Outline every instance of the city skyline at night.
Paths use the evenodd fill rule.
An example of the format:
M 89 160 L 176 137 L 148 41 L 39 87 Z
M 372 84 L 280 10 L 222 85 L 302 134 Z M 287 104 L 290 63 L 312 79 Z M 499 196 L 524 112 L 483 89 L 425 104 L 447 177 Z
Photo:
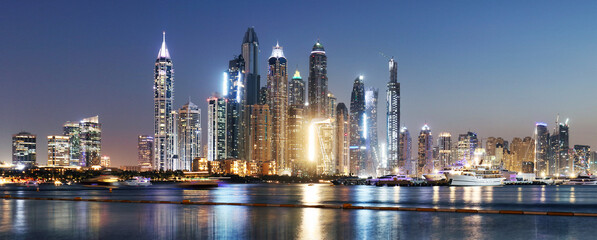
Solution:
M 8 71 L 1 91 L 3 98 L 0 137 L 0 161 L 11 162 L 11 136 L 24 130 L 38 136 L 37 149 L 43 153 L 47 146 L 43 139 L 50 135 L 62 134 L 60 127 L 65 121 L 98 115 L 102 118 L 102 154 L 111 156 L 113 166 L 137 164 L 137 136 L 152 134 L 151 69 L 163 30 L 167 32 L 168 49 L 176 70 L 175 99 L 171 109 L 179 109 L 190 96 L 203 112 L 207 112 L 207 98 L 222 90 L 222 72 L 227 71 L 234 54 L 239 54 L 241 41 L 247 27 L 254 27 L 259 37 L 260 51 L 256 66 L 262 77 L 260 86 L 265 86 L 270 49 L 279 41 L 284 47 L 284 55 L 288 60 L 288 72 L 309 73 L 309 56 L 316 41 L 321 41 L 327 57 L 327 88 L 341 102 L 349 106 L 352 81 L 361 74 L 366 88 L 377 88 L 384 93 L 389 78 L 387 60 L 379 52 L 394 56 L 398 64 L 397 77 L 400 87 L 400 125 L 408 127 L 414 135 L 427 122 L 436 133 L 447 132 L 455 136 L 471 131 L 477 133 L 480 140 L 493 136 L 511 140 L 515 137 L 533 136 L 536 122 L 547 122 L 548 133 L 554 131 L 556 114 L 570 119 L 570 146 L 581 145 L 597 146 L 597 130 L 592 125 L 597 114 L 589 109 L 593 106 L 592 91 L 596 87 L 597 35 L 588 23 L 595 18 L 588 13 L 597 8 L 594 2 L 584 8 L 551 4 L 535 9 L 524 3 L 508 3 L 519 7 L 505 9 L 498 3 L 470 3 L 465 6 L 436 2 L 432 6 L 398 3 L 390 10 L 362 11 L 364 16 L 375 16 L 377 20 L 350 20 L 340 26 L 333 16 L 323 16 L 321 20 L 289 21 L 287 26 L 269 22 L 265 14 L 252 14 L 243 22 L 217 17 L 208 24 L 203 18 L 214 17 L 214 13 L 205 12 L 205 16 L 191 15 L 192 9 L 203 11 L 199 3 L 189 9 L 166 5 L 165 18 L 142 22 L 161 9 L 145 6 L 138 20 L 128 15 L 134 4 L 122 3 L 119 10 L 106 10 L 116 15 L 115 20 L 98 21 L 83 15 L 92 8 L 101 6 L 77 4 L 62 8 L 48 4 L 48 9 L 65 14 L 46 23 L 35 21 L 49 13 L 31 8 L 22 16 L 6 14 L 13 26 L 2 25 L 3 31 L 12 33 L 0 38 L 3 44 L 13 46 L 5 51 L 15 59 L 0 62 Z M 386 142 L 385 94 L 379 94 L 378 118 L 379 142 Z M 570 16 L 566 21 L 550 24 L 549 13 Z M 541 24 L 530 21 L 519 24 L 515 21 L 526 18 L 527 12 Z M 350 13 L 361 10 L 350 6 L 343 6 L 338 9 Z M 227 8 L 227 3 L 206 3 L 217 9 Z M 46 164 L 46 154 L 37 155 L 37 164 Z M 135 32 L 125 32 L 130 26 L 124 23 L 141 25 Z M 323 3 L 321 9 L 331 11 L 333 3 Z M 208 127 L 207 116 L 201 115 L 201 124 Z M 39 39 L 48 31 L 54 32 L 46 39 Z M 56 56 L 64 58 L 62 63 L 55 63 Z M 22 8 L 19 3 L 8 3 L 15 8 Z M 472 18 L 478 19 L 478 24 L 466 22 Z M 291 2 L 279 7 L 293 8 Z M 208 131 L 202 131 L 205 143 Z M 498 12 L 508 12 L 503 16 L 494 15 Z M 422 14 L 417 17 L 409 10 Z M 567 30 L 576 32 L 566 36 Z

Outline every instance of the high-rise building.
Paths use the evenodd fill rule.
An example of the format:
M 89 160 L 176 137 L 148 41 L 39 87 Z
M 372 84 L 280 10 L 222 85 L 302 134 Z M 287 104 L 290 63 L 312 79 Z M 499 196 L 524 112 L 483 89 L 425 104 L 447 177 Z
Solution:
M 412 148 L 412 140 L 409 133 L 408 128 L 404 127 L 400 129 L 399 142 L 399 149 L 398 153 L 399 153 L 398 163 L 397 167 L 393 169 L 394 173 L 414 174 L 413 165 L 411 160 L 412 154 L 411 150 Z
M 474 164 L 474 153 L 475 149 L 479 147 L 479 142 L 476 133 L 472 132 L 468 132 L 465 134 L 460 134 L 458 139 L 457 152 L 457 158 L 456 163 L 461 165 Z
M 418 145 L 417 172 L 417 176 L 422 176 L 420 175 L 433 172 L 433 160 L 432 155 L 433 141 L 431 131 L 428 125 L 426 123 L 422 128 L 418 138 Z
M 100 166 L 103 167 L 110 167 L 111 165 L 111 160 L 110 156 L 104 155 L 102 157 L 101 155 Z
M 390 170 L 399 167 L 398 161 L 400 160 L 399 155 L 400 147 L 399 149 L 400 127 L 400 83 L 397 82 L 397 63 L 392 57 L 389 61 L 389 65 L 390 79 L 387 85 L 387 107 L 386 111 L 387 135 L 387 155 L 388 167 Z
M 300 71 L 296 70 L 294 75 L 290 81 L 289 82 L 289 100 L 288 98 L 289 105 L 297 105 L 304 106 L 305 104 L 305 83 L 301 76 L 300 75 Z
M 246 105 L 253 105 L 258 103 L 260 84 L 260 78 L 258 65 L 259 43 L 257 36 L 253 27 L 249 27 L 246 32 L 243 39 L 242 48 L 242 56 L 245 62 L 244 64 L 246 80 L 244 85 L 246 90 L 245 97 L 244 97 Z
M 173 110 L 174 92 L 174 74 L 173 65 L 165 40 L 165 33 L 164 31 L 162 44 L 155 62 L 154 75 L 154 142 L 154 159 L 153 168 L 159 170 L 165 170 L 172 169 L 175 155 L 177 155 L 174 144 L 175 132 L 173 128 L 175 119 L 172 115 Z
M 534 162 L 535 155 L 534 150 L 535 152 L 535 144 L 534 140 L 530 137 L 525 137 L 524 139 L 518 138 L 514 138 L 510 146 L 510 151 L 512 155 L 511 161 L 506 163 L 506 169 L 517 172 L 523 172 L 523 166 L 527 166 Z
M 177 136 L 178 142 L 178 152 L 179 164 L 173 168 L 177 170 L 185 170 L 190 171 L 192 167 L 192 160 L 198 157 L 202 157 L 201 152 L 202 147 L 201 134 L 201 112 L 198 106 L 189 101 L 187 104 L 183 105 L 181 109 L 178 112 L 178 126 L 177 128 L 178 132 Z
M 251 105 L 246 107 L 250 117 L 249 127 L 248 131 L 250 136 L 249 141 L 249 161 L 256 161 L 259 174 L 264 175 L 270 175 L 277 174 L 275 165 L 275 161 L 272 161 L 272 144 L 271 139 L 272 127 L 270 109 L 268 105 Z
M 486 140 L 485 148 L 486 150 L 486 154 L 489 156 L 495 156 L 496 147 L 497 141 L 496 143 L 497 139 L 494 137 L 488 137 Z
M 308 158 L 310 162 L 315 164 L 317 174 L 322 175 L 334 175 L 336 171 L 335 159 L 336 160 L 334 151 L 336 147 L 335 138 L 336 133 L 334 130 L 334 119 L 328 118 L 316 118 L 311 120 L 309 127 L 308 140 Z
M 573 167 L 572 174 L 573 175 L 587 174 L 590 170 L 591 160 L 591 151 L 590 146 L 584 145 L 574 145 L 573 153 L 574 153 Z
M 221 160 L 227 159 L 227 124 L 227 99 L 222 97 L 217 96 L 213 96 L 207 99 L 208 105 L 208 135 L 207 139 L 208 153 L 207 157 L 208 161 Z
M 443 132 L 438 135 L 438 154 L 437 161 L 434 161 L 434 168 L 437 169 L 441 169 L 452 164 L 452 149 L 451 134 L 447 132 Z
M 329 115 L 329 118 L 335 119 L 336 117 L 336 109 L 337 99 L 333 93 L 332 92 L 328 92 L 327 96 L 328 98 L 328 103 L 329 107 L 328 111 Z
M 53 135 L 49 135 L 51 136 L 47 136 L 48 144 L 48 166 L 70 166 L 70 142 L 69 144 L 70 136 Z
M 550 150 L 549 171 L 550 169 L 549 175 L 555 176 L 564 175 L 570 175 L 572 169 L 569 152 L 569 127 L 567 121 L 563 123 L 556 122 L 556 127 L 553 134 L 550 137 Z
M 337 174 L 344 175 L 349 175 L 351 171 L 350 170 L 350 159 L 349 155 L 350 139 L 350 121 L 348 111 L 344 103 L 339 103 L 336 108 L 336 147 L 336 164 L 335 162 Z
M 377 129 L 377 111 L 378 93 L 378 89 L 372 87 L 365 90 L 365 107 L 366 123 L 365 130 L 367 135 L 365 140 L 366 150 L 366 161 L 367 171 L 372 174 L 375 175 L 377 168 L 381 166 L 380 160 L 381 158 L 379 152 Z
M 26 132 L 21 132 L 12 136 L 12 165 L 21 165 L 26 167 L 30 167 L 36 165 L 36 135 Z
M 536 123 L 535 134 L 536 138 L 535 147 L 535 160 L 534 158 L 535 166 L 535 171 L 538 176 L 542 176 L 544 177 L 548 175 L 549 171 L 548 172 L 549 166 L 549 145 L 550 135 L 546 123 Z
M 154 148 L 153 146 L 154 142 L 154 137 L 149 135 L 139 135 L 138 138 L 138 147 L 137 145 L 138 153 L 138 165 L 142 168 L 140 169 L 149 170 L 152 168 L 152 163 L 154 158 L 153 154 Z
M 283 52 L 283 48 L 276 44 L 268 61 L 267 90 L 267 101 L 270 108 L 270 113 L 272 117 L 272 156 L 281 173 L 290 168 L 287 164 L 287 139 L 288 103 L 288 90 L 287 61 Z
M 95 166 L 96 165 L 100 165 L 101 151 L 101 125 L 99 122 L 99 117 L 97 116 L 87 118 L 80 120 L 80 138 L 79 136 L 80 144 L 80 166 L 87 167 Z
M 318 40 L 313 47 L 309 59 L 308 95 L 310 118 L 329 118 L 329 105 L 327 96 L 328 92 L 327 63 L 327 57 L 323 45 L 322 46 Z
M 597 172 L 597 151 L 593 151 L 589 154 L 591 155 L 590 159 L 590 163 L 589 167 L 592 174 L 593 172 L 593 174 Z
M 306 153 L 306 143 L 307 139 L 305 134 L 307 130 L 306 127 L 305 109 L 304 105 L 295 104 L 289 106 L 288 123 L 288 162 L 289 168 L 293 170 L 293 172 L 298 173 L 303 173 L 305 169 Z
M 243 97 L 246 91 L 244 83 L 245 79 L 244 75 L 245 67 L 245 61 L 241 54 L 229 62 L 229 66 L 228 71 L 224 73 L 224 91 L 223 95 L 227 100 L 227 149 L 228 151 L 227 156 L 231 158 L 245 158 L 245 135 L 246 121 L 244 117 L 245 105 L 246 99 Z
M 365 106 L 365 98 L 363 77 L 359 76 L 354 81 L 353 87 L 351 95 L 350 112 L 349 116 L 350 118 L 350 155 L 351 173 L 361 175 L 366 174 L 366 167 L 365 156 L 366 150 L 365 141 L 367 133 L 365 126 L 366 121 Z M 310 98 L 310 105 L 312 100 Z M 310 94 L 311 92 L 311 86 L 310 88 Z
M 80 140 L 80 122 L 66 122 L 63 126 L 63 135 L 69 137 L 69 148 L 70 146 L 69 153 L 70 155 L 69 166 L 81 166 L 80 159 L 80 149 L 81 145 Z

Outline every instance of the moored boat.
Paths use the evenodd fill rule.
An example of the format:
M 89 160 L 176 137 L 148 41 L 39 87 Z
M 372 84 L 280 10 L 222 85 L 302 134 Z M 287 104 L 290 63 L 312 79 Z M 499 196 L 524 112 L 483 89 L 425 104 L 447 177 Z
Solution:
M 123 185 L 128 186 L 148 186 L 152 185 L 150 180 L 151 179 L 138 176 L 136 176 L 131 179 L 127 180 L 124 183 L 123 181 Z
M 450 185 L 453 186 L 500 186 L 504 184 L 504 179 L 505 179 L 499 170 L 491 170 L 479 167 L 475 167 L 468 169 L 464 169 L 460 172 L 454 172 L 446 173 L 446 176 Z
M 565 185 L 597 185 L 597 178 L 596 178 L 593 176 L 578 176 L 578 177 L 570 179 L 569 181 L 566 181 L 562 184 Z

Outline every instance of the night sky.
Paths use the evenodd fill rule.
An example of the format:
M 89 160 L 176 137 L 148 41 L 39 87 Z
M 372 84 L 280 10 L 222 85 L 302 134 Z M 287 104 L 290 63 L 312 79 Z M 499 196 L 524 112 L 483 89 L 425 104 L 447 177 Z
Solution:
M 570 119 L 570 144 L 585 144 L 597 147 L 596 111 L 597 68 L 597 1 L 396 1 L 279 1 L 194 1 L 190 2 L 138 1 L 3 1 L 0 10 L 0 160 L 11 162 L 11 135 L 21 131 L 28 131 L 38 135 L 38 163 L 45 166 L 47 158 L 47 135 L 62 134 L 62 123 L 98 115 L 103 126 L 102 154 L 112 156 L 112 166 L 135 165 L 137 157 L 137 134 L 153 134 L 153 66 L 161 43 L 162 31 L 166 31 L 166 40 L 175 67 L 175 107 L 179 109 L 189 98 L 201 108 L 204 142 L 206 135 L 206 98 L 214 92 L 221 92 L 221 77 L 233 55 L 240 53 L 242 38 L 247 27 L 254 26 L 260 42 L 260 74 L 264 85 L 267 72 L 266 62 L 276 41 L 280 43 L 288 60 L 290 78 L 297 67 L 306 81 L 309 53 L 318 37 L 324 46 L 328 57 L 329 90 L 348 105 L 353 80 L 360 74 L 365 75 L 365 86 L 379 88 L 378 122 L 380 142 L 385 142 L 385 89 L 389 77 L 387 60 L 379 52 L 396 57 L 399 65 L 398 79 L 401 84 L 401 120 L 415 136 L 426 121 L 436 137 L 440 131 L 448 131 L 454 136 L 469 130 L 477 132 L 481 138 L 500 136 L 510 141 L 513 137 L 533 136 L 535 121 L 547 122 L 552 130 L 557 114 Z

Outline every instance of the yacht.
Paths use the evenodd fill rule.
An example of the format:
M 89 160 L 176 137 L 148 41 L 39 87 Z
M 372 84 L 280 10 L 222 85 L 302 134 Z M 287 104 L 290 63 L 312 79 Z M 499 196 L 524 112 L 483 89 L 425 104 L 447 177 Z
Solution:
M 570 179 L 570 180 L 563 183 L 565 185 L 597 185 L 597 178 L 596 178 L 593 176 L 578 176 L 578 177 Z
M 427 181 L 428 182 L 434 182 L 447 181 L 447 176 L 446 178 L 447 173 L 451 173 L 460 172 L 462 167 L 444 167 L 442 170 L 438 171 L 434 172 L 436 173 L 423 174 L 423 176 Z
M 405 175 L 385 175 L 376 179 L 368 179 L 368 184 L 381 186 L 384 185 L 389 185 L 404 184 L 410 182 L 412 179 Z
M 491 170 L 480 167 L 476 167 L 468 169 L 464 169 L 460 172 L 452 172 L 446 173 L 446 176 L 450 185 L 453 186 L 500 186 L 504 184 L 503 182 L 505 178 L 503 176 L 499 170 Z
M 149 178 L 139 177 L 141 176 L 136 176 L 131 179 L 127 180 L 123 183 L 126 186 L 148 186 L 152 185 Z
M 30 180 L 25 182 L 24 182 L 20 184 L 21 186 L 30 187 L 36 187 L 40 184 L 39 183 L 38 181 Z

